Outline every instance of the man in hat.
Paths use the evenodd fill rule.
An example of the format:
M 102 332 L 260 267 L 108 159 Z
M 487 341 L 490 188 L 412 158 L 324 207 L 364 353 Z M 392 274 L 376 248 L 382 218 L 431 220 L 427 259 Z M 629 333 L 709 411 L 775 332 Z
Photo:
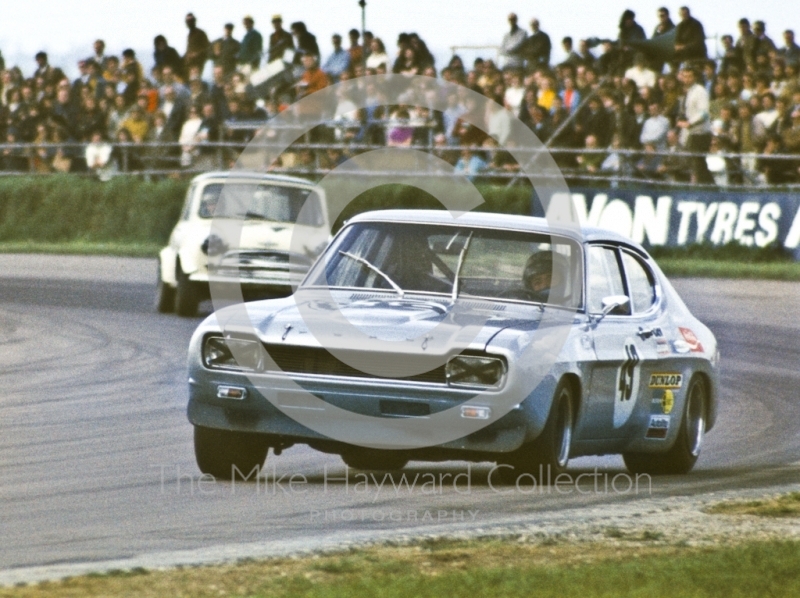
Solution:
M 280 14 L 275 14 L 272 18 L 273 32 L 269 38 L 268 62 L 282 58 L 286 50 L 294 47 L 293 39 L 291 34 L 282 28 L 282 18 Z
M 209 39 L 204 31 L 196 26 L 196 19 L 193 13 L 188 13 L 185 18 L 186 25 L 189 30 L 187 38 L 187 43 L 186 52 L 184 58 L 184 65 L 187 73 L 194 66 L 199 67 L 201 72 L 208 56 L 210 45 Z
M 246 30 L 246 33 L 241 42 L 240 49 L 237 57 L 238 63 L 242 66 L 245 71 L 257 70 L 259 68 L 261 55 L 263 48 L 263 40 L 262 35 L 258 31 L 254 29 L 254 21 L 252 16 L 248 15 L 243 18 L 243 24 Z

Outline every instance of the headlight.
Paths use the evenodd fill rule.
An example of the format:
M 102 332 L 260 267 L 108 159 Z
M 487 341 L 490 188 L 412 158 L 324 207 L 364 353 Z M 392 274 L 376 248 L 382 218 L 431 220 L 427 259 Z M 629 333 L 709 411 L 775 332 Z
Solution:
M 234 338 L 224 338 L 220 336 L 208 336 L 203 345 L 203 363 L 207 368 L 243 371 L 263 371 L 265 349 L 258 341 Z
M 215 234 L 208 236 L 201 245 L 201 251 L 208 256 L 213 256 L 222 254 L 227 251 L 228 247 L 224 240 Z
M 460 355 L 449 360 L 446 366 L 446 378 L 449 385 L 457 386 L 501 387 L 506 372 L 506 365 L 504 360 L 494 357 L 470 356 Z

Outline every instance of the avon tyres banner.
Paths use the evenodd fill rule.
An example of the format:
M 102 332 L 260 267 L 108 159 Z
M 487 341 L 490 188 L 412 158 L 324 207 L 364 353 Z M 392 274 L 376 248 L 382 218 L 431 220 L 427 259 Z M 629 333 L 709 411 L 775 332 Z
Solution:
M 549 218 L 558 219 L 558 212 L 567 209 L 573 210 L 581 224 L 611 230 L 649 247 L 660 246 L 683 246 L 695 243 L 709 243 L 721 245 L 734 241 L 747 246 L 763 247 L 777 241 L 800 256 L 800 193 L 760 192 L 714 192 L 626 190 L 573 188 L 568 199 L 555 194 L 545 204 Z M 541 204 L 533 200 L 534 215 L 543 216 Z

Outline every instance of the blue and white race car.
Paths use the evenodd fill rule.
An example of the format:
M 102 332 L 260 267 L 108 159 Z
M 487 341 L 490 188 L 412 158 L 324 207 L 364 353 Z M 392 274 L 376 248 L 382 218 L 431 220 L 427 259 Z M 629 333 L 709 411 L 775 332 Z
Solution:
M 208 317 L 195 332 L 189 349 L 189 421 L 194 425 L 196 458 L 201 471 L 223 478 L 247 477 L 263 464 L 270 447 L 275 454 L 296 443 L 339 455 L 353 468 L 388 470 L 403 468 L 409 460 L 452 460 L 491 461 L 503 465 L 504 476 L 561 474 L 572 456 L 622 454 L 631 473 L 688 473 L 696 463 L 705 433 L 713 427 L 717 411 L 718 351 L 714 335 L 691 314 L 662 272 L 641 246 L 609 231 L 560 229 L 534 217 L 471 213 L 455 218 L 447 211 L 393 210 L 361 214 L 345 224 L 292 296 L 227 307 Z

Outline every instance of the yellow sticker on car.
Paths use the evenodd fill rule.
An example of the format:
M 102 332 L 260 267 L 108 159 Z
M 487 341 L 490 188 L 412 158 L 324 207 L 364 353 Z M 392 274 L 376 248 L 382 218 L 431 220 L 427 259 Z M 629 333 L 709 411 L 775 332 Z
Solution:
M 683 375 L 679 373 L 654 373 L 650 375 L 649 388 L 668 389 L 679 389 L 682 387 Z
M 661 400 L 661 404 L 662 410 L 664 414 L 670 414 L 674 406 L 674 393 L 670 390 L 665 390 L 663 396 Z

